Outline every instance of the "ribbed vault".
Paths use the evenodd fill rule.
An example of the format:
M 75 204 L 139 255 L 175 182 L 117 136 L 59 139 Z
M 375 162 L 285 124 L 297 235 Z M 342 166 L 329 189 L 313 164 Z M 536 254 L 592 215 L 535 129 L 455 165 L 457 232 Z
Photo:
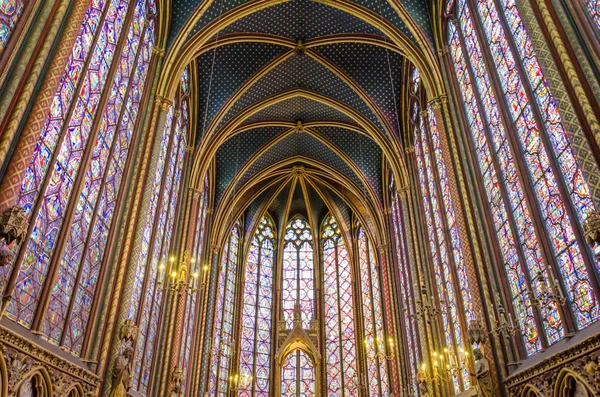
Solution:
M 197 105 L 196 136 L 191 185 L 197 189 L 208 169 L 213 169 L 217 188 L 214 194 L 214 239 L 218 244 L 230 226 L 241 216 L 245 217 L 245 226 L 249 231 L 267 210 L 281 227 L 292 213 L 302 213 L 315 226 L 327 212 L 333 212 L 346 234 L 351 230 L 351 213 L 358 214 L 376 242 L 385 243 L 383 218 L 386 189 L 382 170 L 390 167 L 400 187 L 407 184 L 403 145 L 405 129 L 401 118 L 406 71 L 411 63 L 417 65 L 423 77 L 426 89 L 437 96 L 440 90 L 438 72 L 433 54 L 433 37 L 429 19 L 429 2 L 386 0 L 336 1 L 288 0 L 213 0 L 194 6 L 182 0 L 174 0 L 171 34 L 165 41 L 167 70 L 158 87 L 158 93 L 169 99 L 176 88 L 177 75 L 193 60 Z

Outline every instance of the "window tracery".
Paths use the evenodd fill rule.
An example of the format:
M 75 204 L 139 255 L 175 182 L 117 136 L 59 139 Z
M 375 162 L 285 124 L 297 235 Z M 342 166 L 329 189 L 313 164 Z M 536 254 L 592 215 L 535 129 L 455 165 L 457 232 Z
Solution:
M 283 315 L 288 329 L 293 329 L 293 319 L 294 307 L 298 302 L 302 313 L 303 327 L 306 329 L 310 328 L 310 322 L 313 318 L 314 314 L 314 271 L 312 237 L 312 233 L 309 224 L 302 217 L 296 216 L 288 224 L 284 238 L 283 260 L 282 299 Z
M 570 313 L 559 308 L 557 296 L 565 295 L 578 329 L 584 328 L 599 318 L 600 313 L 593 286 L 598 265 L 584 243 L 580 226 L 594 208 L 587 185 L 573 153 L 555 103 L 514 0 L 503 0 L 498 3 L 486 0 L 475 1 L 459 0 L 454 7 L 454 19 L 448 22 L 448 42 L 473 144 L 491 212 L 516 316 L 520 325 L 524 348 L 528 355 L 541 351 L 544 344 L 552 344 L 566 336 L 565 319 Z M 482 45 L 477 34 L 478 29 L 486 42 Z M 494 68 L 490 75 L 487 64 Z
M 364 343 L 367 367 L 365 373 L 365 379 L 360 380 L 367 386 L 369 396 L 389 396 L 390 390 L 387 362 L 383 357 L 386 353 L 386 343 L 380 282 L 377 259 L 375 251 L 365 232 L 364 228 L 359 225 L 357 233 L 358 246 L 359 266 L 364 272 L 360 278 L 364 336 Z
M 236 292 L 239 246 L 241 235 L 241 222 L 239 221 L 232 228 L 224 250 L 218 280 L 218 288 L 215 312 L 212 349 L 208 388 L 209 396 L 227 396 L 229 388 L 229 374 L 232 362 L 231 358 L 233 347 L 233 331 Z
M 351 266 L 347 248 L 338 225 L 334 217 L 330 215 L 325 219 L 321 228 L 321 241 L 323 256 L 323 272 L 324 296 L 325 350 L 327 369 L 327 394 L 335 396 L 358 396 L 358 365 L 357 360 L 353 292 L 351 273 Z
M 254 234 L 247 258 L 244 287 L 244 295 L 242 305 L 242 326 L 240 340 L 240 351 L 239 372 L 240 382 L 238 396 L 259 396 L 268 397 L 271 388 L 270 381 L 270 367 L 272 352 L 272 314 L 275 230 L 274 223 L 269 216 L 264 215 Z
M 17 265 L 20 269 L 12 301 L 7 311 L 8 316 L 27 328 L 36 327 L 48 341 L 61 346 L 75 355 L 80 355 L 86 342 L 87 326 L 97 294 L 97 284 L 102 277 L 105 248 L 109 241 L 114 212 L 118 202 L 130 146 L 154 45 L 155 6 L 150 0 L 100 2 L 91 1 L 31 160 L 22 183 L 17 204 L 25 208 L 26 215 L 34 225 L 32 233 L 20 247 L 13 247 L 16 254 L 12 265 L 3 270 L 6 276 Z M 113 75 L 110 67 L 113 62 L 118 62 Z M 51 290 L 47 297 L 41 294 L 44 289 Z M 72 222 L 72 228 L 63 227 L 65 222 Z

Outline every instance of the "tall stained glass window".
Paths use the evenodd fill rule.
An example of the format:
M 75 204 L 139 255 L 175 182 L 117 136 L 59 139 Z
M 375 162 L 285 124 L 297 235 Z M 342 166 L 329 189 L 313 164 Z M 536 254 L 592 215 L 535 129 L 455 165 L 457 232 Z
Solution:
M 8 42 L 12 32 L 16 25 L 22 13 L 24 5 L 24 0 L 3 0 L 0 4 L 0 55 L 3 52 Z
M 229 379 L 233 346 L 233 331 L 237 275 L 241 226 L 239 221 L 232 229 L 229 237 L 224 248 L 218 280 L 218 287 L 215 311 L 214 326 L 208 388 L 208 395 L 213 396 L 224 397 L 228 395 Z
M 580 330 L 600 318 L 600 310 L 592 285 L 598 266 L 584 243 L 581 226 L 593 208 L 587 184 L 576 161 L 559 113 L 514 0 L 482 0 L 473 2 L 457 0 L 453 10 L 453 18 L 448 24 L 448 42 L 474 148 L 499 244 L 515 314 L 520 325 L 524 349 L 527 354 L 533 354 L 565 337 L 565 316 L 574 316 L 573 321 Z M 571 310 L 561 310 L 546 291 L 563 289 Z M 539 310 L 534 308 L 533 303 L 539 304 Z M 483 35 L 475 34 L 478 28 Z M 486 43 L 479 42 L 482 36 Z
M 386 354 L 386 343 L 382 302 L 382 297 L 378 261 L 375 251 L 363 227 L 359 225 L 357 234 L 358 240 L 359 267 L 361 271 L 360 283 L 363 313 L 364 345 L 367 366 L 366 371 L 362 375 L 361 383 L 367 387 L 369 396 L 387 396 L 390 392 L 390 388 L 387 363 L 382 356 Z
M 269 216 L 265 215 L 261 220 L 254 234 L 247 257 L 242 307 L 242 324 L 240 340 L 240 350 L 238 395 L 246 397 L 257 396 L 268 397 L 270 390 L 270 367 L 272 351 L 272 311 L 275 231 L 274 224 Z
M 463 312 L 468 317 L 473 318 L 469 305 L 470 301 L 469 293 L 460 250 L 460 241 L 456 230 L 455 215 L 449 195 L 447 178 L 444 171 L 443 162 L 432 149 L 425 125 L 425 118 L 419 114 L 417 107 L 413 114 L 415 137 L 414 141 L 418 172 L 430 250 L 437 291 L 442 308 L 442 323 L 444 332 L 446 347 L 453 356 L 457 357 L 465 345 Z M 466 369 L 461 373 L 456 372 L 452 375 L 454 387 L 456 394 L 469 387 L 469 374 Z M 464 274 L 457 280 L 453 277 L 452 262 L 456 265 L 457 274 Z M 454 238 L 448 238 L 445 227 L 444 222 L 450 227 L 450 235 Z M 462 292 L 457 297 L 456 287 Z M 435 130 L 435 124 L 431 124 L 431 131 Z M 435 119 L 431 116 L 430 121 L 434 123 Z M 442 186 L 437 185 L 438 180 Z
M 285 360 L 282 370 L 281 397 L 313 397 L 315 394 L 315 385 L 316 379 L 314 365 L 308 355 L 302 350 L 296 350 L 288 355 Z
M 194 278 L 195 288 L 199 288 L 201 283 L 205 283 L 209 268 L 208 264 L 203 264 L 205 248 L 205 237 L 206 219 L 208 207 L 208 202 L 209 180 L 207 175 L 204 180 L 202 191 L 200 197 L 198 216 L 196 222 L 195 239 L 192 257 L 191 271 Z M 189 376 L 187 375 L 192 371 L 191 364 L 192 353 L 196 338 L 197 307 L 197 303 L 199 299 L 198 295 L 199 291 L 187 295 L 184 319 L 184 338 L 181 346 L 180 359 L 179 365 L 184 369 L 183 388 L 183 393 L 186 390 Z
M 295 304 L 299 304 L 302 315 L 303 327 L 306 329 L 310 328 L 310 322 L 313 318 L 314 314 L 314 273 L 312 233 L 308 222 L 303 218 L 299 216 L 295 216 L 290 222 L 287 227 L 284 239 L 283 262 L 282 297 L 283 317 L 289 329 L 293 328 L 293 316 Z
M 163 292 L 163 285 L 165 274 L 170 273 L 180 261 L 173 256 L 169 257 L 169 252 L 173 251 L 172 240 L 178 200 L 181 188 L 182 169 L 187 139 L 182 117 L 176 117 L 172 108 L 167 115 L 167 120 L 161 136 L 161 144 L 157 166 L 152 177 L 152 194 L 149 207 L 144 224 L 141 247 L 127 316 L 134 320 L 139 327 L 131 384 L 133 389 L 146 396 L 150 390 L 156 345 L 162 312 Z
M 354 323 L 354 314 L 351 269 L 348 252 L 339 227 L 334 217 L 330 215 L 325 218 L 321 230 L 321 242 L 323 253 L 324 289 L 324 296 L 325 350 L 327 367 L 326 372 L 328 396 L 358 396 L 358 377 L 356 343 Z
M 408 229 L 406 227 L 404 209 L 393 180 L 392 182 L 391 189 L 392 226 L 393 240 L 396 254 L 397 268 L 403 315 L 403 326 L 405 338 L 405 347 L 408 353 L 409 373 L 413 389 L 419 394 L 419 388 L 417 382 L 417 374 L 420 356 L 417 323 L 415 318 L 416 310 L 412 293 L 415 285 L 418 285 L 413 278 L 408 257 L 407 242 L 405 238 Z
M 105 249 L 110 241 L 113 216 L 121 199 L 121 187 L 129 159 L 129 149 L 137 123 L 155 38 L 155 4 L 147 0 L 114 0 L 109 2 L 91 1 L 30 162 L 21 185 L 17 204 L 25 209 L 26 216 L 33 225 L 32 232 L 20 247 L 14 247 L 15 260 L 4 272 L 20 267 L 14 294 L 6 315 L 24 326 L 41 332 L 44 338 L 79 356 L 87 344 L 87 327 L 105 266 Z M 11 9 L 18 14 L 19 2 L 3 2 L 4 12 Z M 42 290 L 49 290 L 50 294 L 42 299 Z

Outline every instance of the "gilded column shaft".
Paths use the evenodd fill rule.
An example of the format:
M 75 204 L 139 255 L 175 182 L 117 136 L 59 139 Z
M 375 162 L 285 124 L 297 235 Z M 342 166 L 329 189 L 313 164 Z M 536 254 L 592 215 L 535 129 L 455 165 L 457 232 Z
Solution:
M 110 314 L 100 357 L 100 363 L 104 366 L 109 366 L 105 380 L 104 396 L 109 394 L 111 382 L 110 374 L 113 363 L 108 357 L 113 357 L 118 353 L 117 341 L 113 335 L 116 324 L 120 324 L 127 318 L 128 304 L 132 291 L 132 286 L 135 276 L 139 259 L 143 227 L 141 220 L 145 219 L 146 214 L 152 194 L 152 184 L 147 182 L 154 172 L 157 166 L 160 149 L 160 139 L 155 139 L 158 131 L 162 131 L 164 127 L 168 110 L 171 105 L 169 101 L 157 96 L 152 108 L 150 120 L 146 130 L 148 132 L 138 167 L 139 174 L 135 183 L 135 189 L 131 203 L 132 212 L 128 220 L 124 240 L 123 249 L 118 259 L 117 265 L 119 269 L 116 279 L 114 290 L 118 291 L 110 305 Z M 158 61 L 156 70 L 160 71 L 162 62 Z
M 0 212 L 16 204 L 21 184 L 40 134 L 50 110 L 53 99 L 71 53 L 84 16 L 88 6 L 88 1 L 76 0 L 61 37 L 55 53 L 44 77 L 42 85 L 31 110 L 28 114 L 25 126 L 19 137 L 19 141 L 0 185 Z M 7 155 L 32 94 L 34 88 L 53 43 L 52 34 L 56 35 L 62 21 L 59 14 L 65 15 L 69 1 L 64 1 L 56 12 L 55 17 L 42 48 L 35 60 L 33 69 L 28 75 L 26 85 L 7 126 L 0 136 L 0 164 L 7 159 Z

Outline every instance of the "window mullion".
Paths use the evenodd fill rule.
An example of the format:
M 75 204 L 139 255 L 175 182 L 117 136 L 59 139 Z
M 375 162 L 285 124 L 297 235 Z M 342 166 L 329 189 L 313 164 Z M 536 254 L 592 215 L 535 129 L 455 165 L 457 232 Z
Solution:
M 346 395 L 344 374 L 345 372 L 344 360 L 343 351 L 343 345 L 341 323 L 340 285 L 339 274 L 339 268 L 338 245 L 339 241 L 335 241 L 333 236 L 332 238 L 333 246 L 334 251 L 333 251 L 335 263 L 336 289 L 336 304 L 338 311 L 338 345 L 340 357 L 340 371 L 341 389 L 341 393 L 342 397 Z
M 510 122 L 505 119 L 509 111 L 506 106 L 503 94 L 494 72 L 494 66 L 490 61 L 489 54 L 482 52 L 482 58 L 490 81 L 491 89 L 497 99 L 496 103 L 498 107 L 498 118 L 504 129 L 506 135 L 502 137 L 506 142 L 510 154 L 515 166 L 520 187 L 524 193 L 524 197 L 520 203 L 531 213 L 530 220 L 533 227 L 537 240 L 541 246 L 540 250 L 542 257 L 547 264 L 548 261 L 548 252 L 545 248 L 544 241 L 539 237 L 544 235 L 544 231 L 534 218 L 541 219 L 536 202 L 531 193 L 528 184 L 530 178 L 520 156 L 515 156 L 515 145 L 512 135 L 516 134 Z M 505 172 L 499 164 L 498 153 L 494 145 L 491 133 L 487 124 L 491 124 L 487 114 L 483 118 L 488 121 L 484 126 L 490 154 L 496 171 L 501 170 L 497 175 L 502 175 L 501 179 L 500 188 L 505 203 L 510 209 L 507 214 L 511 228 L 515 237 L 516 247 L 521 263 L 522 270 L 528 291 L 534 291 L 532 276 L 523 251 L 524 242 L 512 215 L 514 210 L 509 197 L 508 189 L 505 185 L 506 181 Z M 539 308 L 530 301 L 535 318 L 536 317 L 542 350 L 549 346 L 543 314 Z M 465 62 L 472 82 L 477 86 L 477 81 L 473 72 L 474 67 L 469 58 L 465 56 Z M 479 89 L 473 86 L 475 99 L 481 112 L 484 113 L 484 106 Z M 464 54 L 468 54 L 461 26 L 456 26 L 457 32 L 460 39 Z M 477 25 L 473 20 L 473 27 L 478 43 L 482 43 L 482 35 Z M 480 45 L 481 50 L 485 52 L 484 46 Z M 467 3 L 466 7 L 472 8 Z M 496 236 L 499 231 L 495 231 Z
M 457 265 L 454 257 L 452 253 L 453 249 L 453 245 L 449 238 L 451 232 L 450 227 L 447 222 L 447 218 L 442 216 L 440 220 L 442 224 L 443 236 L 441 241 L 438 241 L 439 244 L 444 244 L 446 248 L 449 271 L 448 278 L 445 282 L 450 282 L 454 288 L 455 300 L 457 304 L 458 324 L 452 323 L 455 344 L 453 350 L 456 357 L 460 357 L 459 350 L 460 345 L 457 340 L 456 332 L 456 328 L 461 329 L 462 343 L 465 343 L 464 336 L 468 327 L 465 323 L 465 312 L 458 310 L 459 307 L 466 308 L 468 302 L 464 302 L 463 297 L 460 291 L 460 281 L 457 274 Z M 434 187 L 437 198 L 438 206 L 438 212 L 443 213 L 442 209 L 449 213 L 448 203 L 444 201 L 443 194 L 439 183 L 441 176 L 436 164 L 435 159 L 436 154 L 431 137 L 430 124 L 426 118 L 427 110 L 423 116 L 423 128 L 421 132 L 423 145 L 428 145 L 430 168 L 433 174 L 433 178 L 430 182 Z M 457 371 L 462 390 L 466 389 L 465 382 L 469 378 Z M 445 161 L 440 159 L 442 163 Z
M 85 253 L 88 249 L 90 240 L 93 233 L 93 227 L 98 217 L 98 209 L 101 202 L 101 198 L 106 188 L 105 184 L 113 157 L 115 152 L 116 144 L 119 139 L 119 127 L 122 121 L 124 113 L 126 112 L 127 104 L 140 57 L 143 50 L 144 39 L 147 32 L 146 27 L 147 21 L 140 36 L 138 47 L 132 67 L 131 74 L 128 79 L 127 87 L 123 97 L 123 101 L 118 119 L 115 125 L 115 129 L 110 148 L 107 162 L 102 173 L 102 177 L 99 190 L 95 201 L 91 218 L 88 225 L 88 229 L 85 240 L 83 252 Z M 83 256 L 80 260 L 79 267 L 75 281 L 72 298 L 69 303 L 67 313 L 65 317 L 65 321 L 69 321 L 78 289 L 80 285 L 82 272 L 85 265 L 85 259 Z M 59 345 L 63 345 L 65 336 L 66 326 L 62 333 L 61 340 Z M 64 245 L 61 252 L 55 251 L 59 259 L 62 255 L 64 250 Z M 98 113 L 101 118 L 103 115 L 103 111 L 102 114 Z M 88 329 L 85 334 L 89 334 Z M 60 260 L 58 265 L 60 266 Z
M 260 293 L 262 262 L 262 256 L 263 246 L 266 240 L 264 239 L 258 243 L 257 266 L 256 299 L 254 324 L 255 328 L 253 346 L 253 358 L 252 373 L 251 372 L 252 379 L 251 389 L 250 391 L 252 397 L 255 393 L 256 383 L 256 364 L 257 358 L 258 332 L 258 314 L 260 310 Z M 240 339 L 240 353 L 241 355 L 241 336 Z M 240 306 L 244 304 L 242 301 Z
M 548 159 L 554 175 L 557 180 L 558 189 L 564 206 L 568 214 L 568 219 L 576 239 L 561 252 L 557 252 L 553 259 L 565 252 L 576 242 L 578 245 L 596 297 L 600 296 L 600 289 L 597 278 L 597 272 L 590 258 L 591 251 L 583 236 L 583 231 L 579 222 L 580 218 L 573 209 L 575 204 L 572 202 L 571 195 L 567 193 L 565 177 L 560 169 L 558 156 L 553 149 L 553 144 L 549 141 L 547 127 L 543 121 L 542 112 L 534 91 L 538 88 L 531 87 L 531 82 L 523 66 L 521 56 L 516 46 L 512 30 L 510 29 L 504 12 L 498 11 L 499 21 L 503 26 L 507 40 L 512 51 L 516 66 L 521 77 L 521 81 L 527 96 L 536 123 L 539 129 L 539 134 L 543 143 L 542 147 L 546 149 Z M 575 331 L 575 315 L 570 304 L 566 305 L 567 309 L 563 314 L 570 333 Z M 558 280 L 563 291 L 567 291 L 558 265 L 555 260 L 550 263 L 555 274 L 559 276 L 554 278 Z M 496 10 L 502 10 L 501 5 L 496 1 Z M 538 87 L 546 82 L 542 76 L 542 80 L 538 83 Z M 569 146 L 564 150 L 570 150 Z M 579 167 L 577 161 L 575 166 Z M 558 307 L 564 310 L 563 306 Z M 550 92 L 550 86 L 547 91 Z
M 159 304 L 153 304 L 156 297 L 158 282 L 155 282 L 155 291 L 150 302 L 150 312 L 147 332 L 151 325 L 150 320 L 154 315 L 156 310 L 158 310 L 160 318 L 165 297 L 161 295 Z M 166 231 L 164 232 L 160 243 L 160 249 L 158 252 L 158 258 L 156 258 L 159 262 L 169 244 Z M 176 187 L 175 178 L 176 171 L 176 166 L 173 170 L 173 182 L 169 191 L 170 192 L 164 192 L 161 196 L 161 202 L 165 200 L 165 196 L 168 196 L 168 201 L 172 198 L 173 191 Z M 146 281 L 152 276 L 151 272 L 152 270 L 152 263 L 154 259 L 152 253 L 149 257 L 149 261 L 147 264 L 147 274 Z M 140 383 L 142 378 L 142 373 L 145 362 L 145 353 L 141 358 L 137 358 L 142 361 L 140 373 Z M 146 333 L 143 352 L 146 352 L 148 345 L 148 333 Z M 142 309 L 138 313 L 139 316 L 138 325 L 141 321 L 141 315 L 143 315 L 143 302 L 141 308 Z M 177 149 L 176 158 L 179 151 L 179 142 L 173 142 L 173 145 L 177 145 L 176 151 Z M 158 217 L 154 220 L 158 223 L 158 219 L 160 218 L 160 214 L 157 213 Z M 154 349 L 151 360 L 156 354 L 156 349 Z M 174 133 L 171 141 L 175 141 L 176 136 Z M 167 207 L 167 218 L 168 216 L 169 207 Z M 165 169 L 168 173 L 170 169 L 166 168 Z M 166 178 L 163 178 L 163 185 L 164 183 Z M 151 384 L 148 384 L 147 387 L 150 388 Z
M 502 118 L 506 119 L 505 128 L 506 134 L 505 138 L 511 148 L 511 153 L 522 182 L 521 186 L 523 190 L 532 215 L 531 220 L 538 237 L 538 241 L 546 266 L 553 266 L 555 259 L 552 250 L 549 245 L 549 241 L 545 237 L 548 233 L 543 221 L 546 217 L 542 214 L 535 190 L 536 183 L 522 155 L 521 146 L 517 137 L 519 132 L 514 128 L 517 118 L 513 118 L 507 103 L 507 99 L 498 76 L 496 65 L 489 45 L 481 45 L 482 55 L 487 68 L 491 84 L 498 98 L 497 103 Z M 486 34 L 481 25 L 481 16 L 477 4 L 466 0 L 469 7 L 474 30 L 480 43 L 488 43 Z M 566 325 L 569 331 L 573 330 L 572 317 L 566 313 L 562 306 L 556 305 L 557 312 Z M 543 347 L 550 345 L 547 329 L 542 340 Z M 530 290 L 531 294 L 535 294 L 535 287 L 542 283 L 532 279 L 531 283 L 534 288 Z M 559 339 L 564 338 L 564 331 L 558 335 Z M 516 70 L 520 75 L 521 83 L 523 78 L 520 70 Z M 536 119 L 537 128 L 543 128 Z M 541 271 L 547 279 L 547 271 L 542 271 Z M 539 307 L 541 317 L 546 318 Z M 521 113 L 520 118 L 525 116 Z

